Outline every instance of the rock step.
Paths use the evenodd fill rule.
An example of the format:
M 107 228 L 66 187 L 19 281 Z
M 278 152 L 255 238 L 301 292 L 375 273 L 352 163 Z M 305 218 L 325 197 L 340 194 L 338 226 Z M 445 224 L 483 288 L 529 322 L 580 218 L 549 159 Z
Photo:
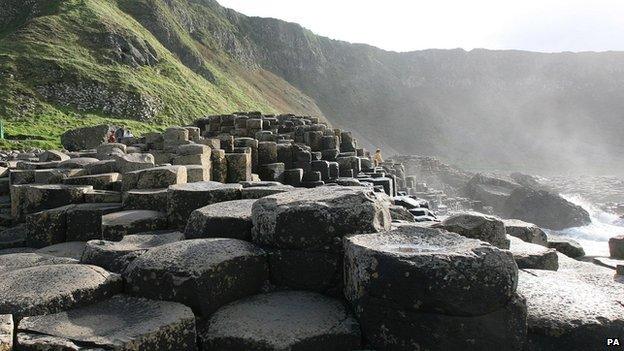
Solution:
M 0 273 L 0 297 L 0 314 L 12 314 L 16 320 L 28 316 L 55 313 L 61 311 L 96 302 L 121 292 L 122 286 L 122 280 L 119 275 L 110 273 L 99 267 L 79 264 L 56 264 L 24 268 Z
M 315 293 L 300 291 L 286 291 L 267 294 L 256 295 L 227 305 L 215 312 L 204 325 L 199 328 L 199 334 L 202 350 L 347 350 L 360 349 L 361 337 L 358 323 L 341 302 Z
M 173 302 L 156 301 L 122 295 L 115 295 L 109 299 L 95 304 L 63 312 L 41 316 L 27 317 L 20 321 L 17 330 L 17 348 L 27 350 L 81 350 L 85 349 L 120 350 L 132 350 L 187 351 L 196 350 L 195 318 L 190 308 Z

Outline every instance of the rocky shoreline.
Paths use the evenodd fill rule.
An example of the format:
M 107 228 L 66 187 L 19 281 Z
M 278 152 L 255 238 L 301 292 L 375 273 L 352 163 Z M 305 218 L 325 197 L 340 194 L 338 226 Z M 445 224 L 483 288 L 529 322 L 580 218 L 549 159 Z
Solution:
M 589 223 L 589 214 L 531 176 L 515 174 L 509 176 L 474 174 L 450 167 L 434 159 L 414 156 L 396 156 L 378 165 L 349 132 L 331 128 L 315 118 L 290 115 L 271 116 L 253 112 L 214 116 L 196 121 L 194 125 L 106 143 L 111 126 L 97 126 L 67 132 L 62 139 L 65 151 L 4 152 L 0 174 L 0 346 L 0 350 L 554 350 L 604 349 L 607 338 L 624 338 L 623 272 L 624 236 L 611 239 L 611 257 L 583 263 L 584 252 L 573 242 L 547 235 L 542 228 L 566 228 Z

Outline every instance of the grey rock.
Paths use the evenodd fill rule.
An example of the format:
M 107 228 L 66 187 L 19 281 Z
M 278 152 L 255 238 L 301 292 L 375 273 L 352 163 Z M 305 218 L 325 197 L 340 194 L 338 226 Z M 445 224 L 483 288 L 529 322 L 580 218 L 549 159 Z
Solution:
M 528 310 L 528 345 L 527 350 L 559 350 L 563 349 L 578 350 L 591 350 L 596 349 L 598 345 L 604 345 L 606 339 L 619 336 L 624 328 L 624 306 L 603 290 L 586 282 L 571 274 L 541 270 L 524 270 L 520 272 L 518 288 L 519 293 L 526 297 Z
M 251 237 L 251 232 L 253 224 L 252 219 L 252 206 L 256 200 L 235 200 L 216 203 L 192 211 L 185 229 L 185 234 L 188 239 L 203 238 L 230 238 L 250 241 Z
M 377 350 L 395 350 L 399 351 L 430 350 L 459 351 L 504 350 L 523 351 L 527 332 L 527 307 L 524 298 L 518 295 L 514 295 L 508 304 L 502 308 L 484 315 L 474 316 L 452 316 L 443 314 L 414 312 L 389 307 L 384 303 L 370 303 L 363 307 L 356 307 L 356 311 L 363 333 L 369 342 L 371 347 Z
M 126 211 L 115 212 L 102 216 L 102 239 L 117 241 L 121 240 L 125 235 L 134 234 L 147 231 L 165 229 L 167 226 L 167 220 L 166 215 L 162 212 L 147 210 L 128 210 Z
M 92 240 L 86 243 L 81 259 L 82 263 L 94 265 L 101 267 L 109 271 L 117 273 L 121 273 L 126 269 L 127 265 L 139 256 L 151 248 L 178 241 L 185 239 L 181 232 L 165 232 L 167 233 L 126 235 L 118 242 L 102 240 Z
M 618 235 L 620 236 L 616 236 L 609 239 L 609 248 L 610 256 L 613 258 L 620 259 L 624 259 L 624 235 Z
M 99 159 L 90 157 L 79 157 L 77 158 L 72 158 L 61 162 L 58 166 L 59 168 L 72 169 L 84 169 L 87 165 L 101 161 Z
M 27 350 L 92 350 L 96 347 L 100 350 L 160 350 L 165 351 L 196 350 L 195 318 L 190 308 L 177 303 L 150 300 L 122 295 L 116 295 L 109 299 L 95 304 L 68 311 L 42 316 L 27 317 L 21 320 L 18 327 L 17 347 Z
M 203 350 L 346 350 L 356 350 L 360 348 L 361 339 L 358 323 L 341 302 L 315 293 L 299 291 L 287 291 L 254 296 L 235 302 L 220 309 L 198 330 Z
M 148 210 L 161 211 L 167 209 L 168 193 L 167 187 L 162 189 L 135 189 L 127 191 L 123 193 L 123 208 L 129 210 L 135 209 L 136 210 Z
M 70 309 L 103 300 L 121 291 L 122 287 L 122 280 L 118 275 L 108 272 L 99 267 L 79 264 L 59 264 L 32 267 L 9 271 L 0 274 L 0 279 L 3 283 L 0 287 L 0 314 L 10 313 L 18 320 L 26 316 L 48 314 Z
M 155 164 L 155 159 L 153 155 L 148 153 L 144 154 L 140 153 L 131 153 L 133 154 L 118 155 L 114 155 L 113 159 L 115 163 L 115 169 L 119 172 L 123 174 L 130 172 L 153 168 Z
M 127 292 L 133 295 L 160 300 L 176 301 L 191 307 L 197 313 L 206 317 L 222 306 L 243 297 L 259 292 L 268 275 L 264 251 L 250 243 L 233 239 L 196 239 L 182 241 L 164 245 L 151 249 L 133 261 L 124 272 Z
M 13 253 L 13 254 L 0 255 L 0 274 L 10 271 L 24 268 L 60 264 L 70 264 L 79 263 L 79 261 L 75 259 L 64 257 L 60 257 L 39 253 Z
M 198 182 L 194 183 L 190 183 L 170 186 L 168 192 L 168 200 L 167 215 L 172 226 L 180 228 L 184 228 L 192 212 L 197 209 L 212 204 L 227 201 L 237 200 L 241 198 L 241 192 L 242 186 L 239 184 L 224 184 L 216 182 Z
M 187 182 L 187 174 L 185 166 L 162 166 L 130 172 L 124 174 L 123 190 L 138 189 L 145 189 L 166 188 L 170 186 L 170 185 L 183 184 Z
M 556 250 L 547 248 L 543 246 L 529 243 L 515 237 L 510 237 L 510 250 L 519 268 L 524 269 L 534 269 L 551 270 L 556 271 L 558 268 L 558 256 Z
M 342 253 L 330 249 L 313 251 L 307 250 L 267 249 L 268 253 L 270 278 L 272 284 L 281 288 L 287 288 L 295 290 L 303 290 L 319 292 L 329 295 L 342 297 L 343 284 L 342 281 Z
M 561 230 L 566 228 L 583 226 L 592 223 L 587 211 L 580 207 L 566 200 L 557 194 L 542 190 L 538 191 L 522 187 L 514 190 L 510 195 L 505 204 L 503 212 L 506 217 L 511 218 L 517 218 L 537 225 L 541 227 L 556 230 Z
M 548 235 L 548 247 L 555 249 L 560 252 L 572 258 L 579 258 L 585 256 L 584 250 L 580 244 L 575 240 L 563 237 L 558 236 L 552 235 Z
M 366 304 L 368 299 L 378 299 L 403 310 L 438 313 L 460 316 L 475 316 L 490 313 L 504 307 L 515 293 L 517 282 L 517 266 L 510 251 L 502 250 L 478 240 L 466 238 L 459 235 L 441 230 L 414 226 L 404 226 L 395 230 L 374 234 L 355 235 L 345 238 L 345 298 L 355 304 Z
M 65 178 L 62 183 L 69 185 L 91 185 L 94 189 L 103 190 L 107 190 L 111 188 L 111 184 L 121 180 L 121 173 L 104 173 L 100 174 L 82 176 Z
M 528 223 L 520 220 L 512 219 L 503 219 L 507 235 L 513 236 L 518 238 L 526 242 L 540 245 L 547 246 L 547 235 L 542 229 L 531 223 Z
M 27 214 L 72 204 L 80 203 L 84 202 L 84 193 L 93 190 L 93 186 L 82 186 L 51 184 L 45 185 L 24 185 L 11 187 L 11 212 L 13 217 L 20 221 L 24 219 Z
M 13 318 L 11 314 L 4 314 L 0 316 L 0 351 L 9 351 L 13 350 L 14 329 L 14 325 Z
M 56 161 L 64 161 L 69 159 L 70 157 L 62 152 L 61 151 L 53 150 L 47 150 L 39 156 L 39 161 L 41 162 Z
M 76 260 L 80 260 L 85 247 L 86 242 L 78 241 L 69 242 L 61 243 L 49 246 L 39 249 L 35 252 L 39 254 L 68 258 Z
M 0 250 L 25 246 L 26 242 L 27 230 L 25 224 L 21 224 L 16 226 L 4 229 L 5 230 L 0 231 Z
M 389 208 L 392 220 L 400 220 L 410 222 L 415 222 L 414 214 L 413 216 L 405 207 L 396 205 L 391 205 Z
M 255 186 L 251 187 L 243 188 L 241 192 L 242 199 L 257 199 L 271 195 L 295 190 L 297 189 L 289 185 L 281 185 L 279 186 Z
M 253 206 L 252 215 L 254 226 L 252 237 L 253 241 L 260 244 L 276 248 L 295 249 L 312 249 L 322 247 L 348 234 L 374 232 L 389 229 L 391 222 L 389 208 L 389 199 L 384 195 L 362 188 L 340 187 L 322 187 L 314 189 L 309 189 L 283 193 L 273 195 L 257 200 Z
M 509 241 L 506 237 L 505 227 L 502 221 L 493 217 L 477 213 L 461 213 L 449 217 L 440 224 L 441 227 L 449 231 L 468 237 L 485 241 L 500 248 L 509 249 Z

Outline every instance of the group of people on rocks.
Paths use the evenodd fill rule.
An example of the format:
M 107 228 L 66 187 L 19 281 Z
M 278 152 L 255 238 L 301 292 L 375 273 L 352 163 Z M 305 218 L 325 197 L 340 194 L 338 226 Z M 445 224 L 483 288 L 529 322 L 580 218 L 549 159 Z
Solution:
M 134 137 L 132 133 L 127 127 L 123 126 L 109 132 L 107 142 L 110 143 L 114 143 L 119 142 L 124 138 Z

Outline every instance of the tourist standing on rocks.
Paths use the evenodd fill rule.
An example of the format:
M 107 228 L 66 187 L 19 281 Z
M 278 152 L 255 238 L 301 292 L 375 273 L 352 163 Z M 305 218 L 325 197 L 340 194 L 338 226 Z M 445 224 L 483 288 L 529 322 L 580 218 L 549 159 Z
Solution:
M 123 126 L 117 129 L 116 130 L 114 134 L 116 140 L 119 141 L 123 138 L 125 134 L 125 130 Z
M 380 165 L 380 164 L 384 162 L 381 154 L 381 150 L 379 149 L 377 149 L 375 153 L 373 158 L 374 166 L 376 167 Z
M 108 135 L 107 142 L 110 143 L 115 143 L 116 141 L 115 132 L 111 131 L 110 131 Z

